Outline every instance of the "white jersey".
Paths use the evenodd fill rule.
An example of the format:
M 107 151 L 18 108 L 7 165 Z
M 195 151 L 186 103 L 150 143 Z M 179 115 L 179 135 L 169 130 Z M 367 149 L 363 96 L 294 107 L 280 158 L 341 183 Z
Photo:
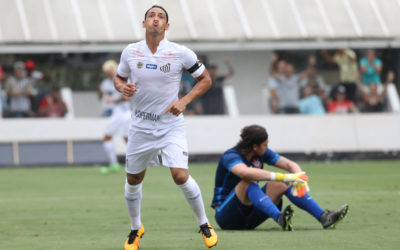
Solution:
M 114 86 L 113 79 L 111 78 L 106 78 L 101 82 L 100 89 L 103 94 L 105 98 L 110 98 L 114 100 L 119 100 L 122 98 L 122 94 L 116 90 Z M 108 110 L 112 110 L 114 112 L 122 112 L 130 110 L 130 102 L 128 101 L 118 101 L 120 102 L 115 102 L 109 103 L 105 102 L 105 104 L 104 108 Z
M 129 77 L 132 83 L 135 83 L 137 90 L 133 97 L 132 126 L 141 129 L 164 129 L 173 127 L 177 125 L 184 125 L 183 115 L 176 116 L 170 113 L 162 114 L 173 102 L 178 100 L 178 95 L 183 69 L 187 69 L 193 77 L 197 78 L 202 74 L 205 68 L 202 64 L 198 63 L 196 54 L 191 50 L 184 46 L 163 39 L 160 43 L 155 54 L 153 54 L 148 47 L 145 40 L 135 43 L 130 44 L 123 50 L 119 66 L 117 71 L 118 75 L 125 78 Z

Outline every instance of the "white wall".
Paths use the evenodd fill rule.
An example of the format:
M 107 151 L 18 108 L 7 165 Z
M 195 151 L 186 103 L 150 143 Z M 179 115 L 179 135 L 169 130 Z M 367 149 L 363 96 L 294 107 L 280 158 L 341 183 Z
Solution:
M 269 67 L 271 52 L 269 51 L 226 51 L 222 52 L 212 52 L 198 53 L 198 55 L 206 55 L 209 61 L 209 64 L 214 64 L 218 66 L 218 73 L 227 73 L 227 68 L 223 61 L 224 57 L 229 58 L 236 74 L 225 82 L 225 84 L 231 84 L 235 89 L 240 114 L 264 114 L 268 113 L 267 103 L 262 90 L 266 88 L 268 81 Z
M 240 116 L 236 118 L 231 118 L 224 116 L 200 116 L 186 117 L 187 135 L 190 153 L 195 154 L 221 153 L 238 142 L 240 131 L 245 125 L 258 124 L 266 127 L 270 137 L 270 147 L 279 152 L 322 152 L 385 151 L 400 151 L 400 115 L 396 114 L 358 114 L 351 115 L 303 116 L 305 115 L 281 116 Z M 89 119 L 60 120 L 54 119 L 3 119 L 0 123 L 0 143 L 20 142 L 62 141 L 66 140 L 79 141 L 102 140 L 107 119 L 103 118 Z M 116 141 L 118 153 L 123 154 L 125 149 L 124 143 L 119 137 Z

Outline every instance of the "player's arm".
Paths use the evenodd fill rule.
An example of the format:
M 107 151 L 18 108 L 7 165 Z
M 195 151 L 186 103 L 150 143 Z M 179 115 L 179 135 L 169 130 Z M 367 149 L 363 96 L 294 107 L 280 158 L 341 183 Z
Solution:
M 291 173 L 295 173 L 302 172 L 302 170 L 300 166 L 295 162 L 285 157 L 281 156 L 280 156 L 276 163 L 275 162 L 275 166 L 282 169 L 287 171 Z
M 196 78 L 197 82 L 190 92 L 177 101 L 171 104 L 163 113 L 164 114 L 168 112 L 170 112 L 175 115 L 177 116 L 181 114 L 186 108 L 187 105 L 202 95 L 211 87 L 212 83 L 211 79 L 207 70 L 205 68 L 201 75 Z
M 298 182 L 302 182 L 307 181 L 308 177 L 304 174 L 303 173 L 299 174 L 284 174 L 276 172 L 272 172 L 261 169 L 253 168 L 251 168 L 242 163 L 237 163 L 239 164 L 235 164 L 231 169 L 231 172 L 242 179 L 250 181 L 272 181 L 293 182 L 291 181 Z
M 132 97 L 136 90 L 136 85 L 132 83 L 128 83 L 128 78 L 121 77 L 117 73 L 114 78 L 114 86 L 117 90 L 118 91 L 124 95 L 122 96 L 128 97 Z

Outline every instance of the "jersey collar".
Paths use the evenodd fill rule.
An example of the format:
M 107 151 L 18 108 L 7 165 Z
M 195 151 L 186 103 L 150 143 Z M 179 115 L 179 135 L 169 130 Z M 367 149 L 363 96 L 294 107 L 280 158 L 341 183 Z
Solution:
M 159 53 L 161 49 L 162 50 L 165 47 L 168 41 L 167 38 L 164 37 L 164 39 L 160 41 L 160 42 L 155 53 L 153 54 L 149 48 L 147 44 L 146 40 L 144 40 L 146 49 L 146 52 L 151 55 L 155 55 Z

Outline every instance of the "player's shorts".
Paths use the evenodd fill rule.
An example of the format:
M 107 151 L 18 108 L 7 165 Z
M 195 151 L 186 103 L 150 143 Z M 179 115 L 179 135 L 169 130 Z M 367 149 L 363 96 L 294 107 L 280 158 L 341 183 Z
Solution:
M 124 112 L 120 111 L 121 112 L 113 112 L 106 126 L 105 133 L 106 136 L 117 136 L 128 137 L 129 126 L 131 119 L 131 112 L 129 111 Z
M 236 194 L 234 189 L 221 205 L 217 208 L 215 216 L 216 221 L 221 229 L 245 230 L 254 229 L 269 218 L 265 213 L 252 205 L 248 206 L 241 203 Z M 277 208 L 281 210 L 282 204 L 282 199 Z M 267 186 L 267 184 L 262 187 L 262 189 L 265 193 Z
M 145 170 L 147 166 L 160 166 L 160 165 L 172 168 L 179 168 L 188 169 L 188 148 L 186 139 L 185 128 L 184 126 L 179 126 L 168 129 L 160 130 L 141 130 L 131 127 L 128 141 L 126 157 L 126 172 L 132 174 L 136 174 Z

